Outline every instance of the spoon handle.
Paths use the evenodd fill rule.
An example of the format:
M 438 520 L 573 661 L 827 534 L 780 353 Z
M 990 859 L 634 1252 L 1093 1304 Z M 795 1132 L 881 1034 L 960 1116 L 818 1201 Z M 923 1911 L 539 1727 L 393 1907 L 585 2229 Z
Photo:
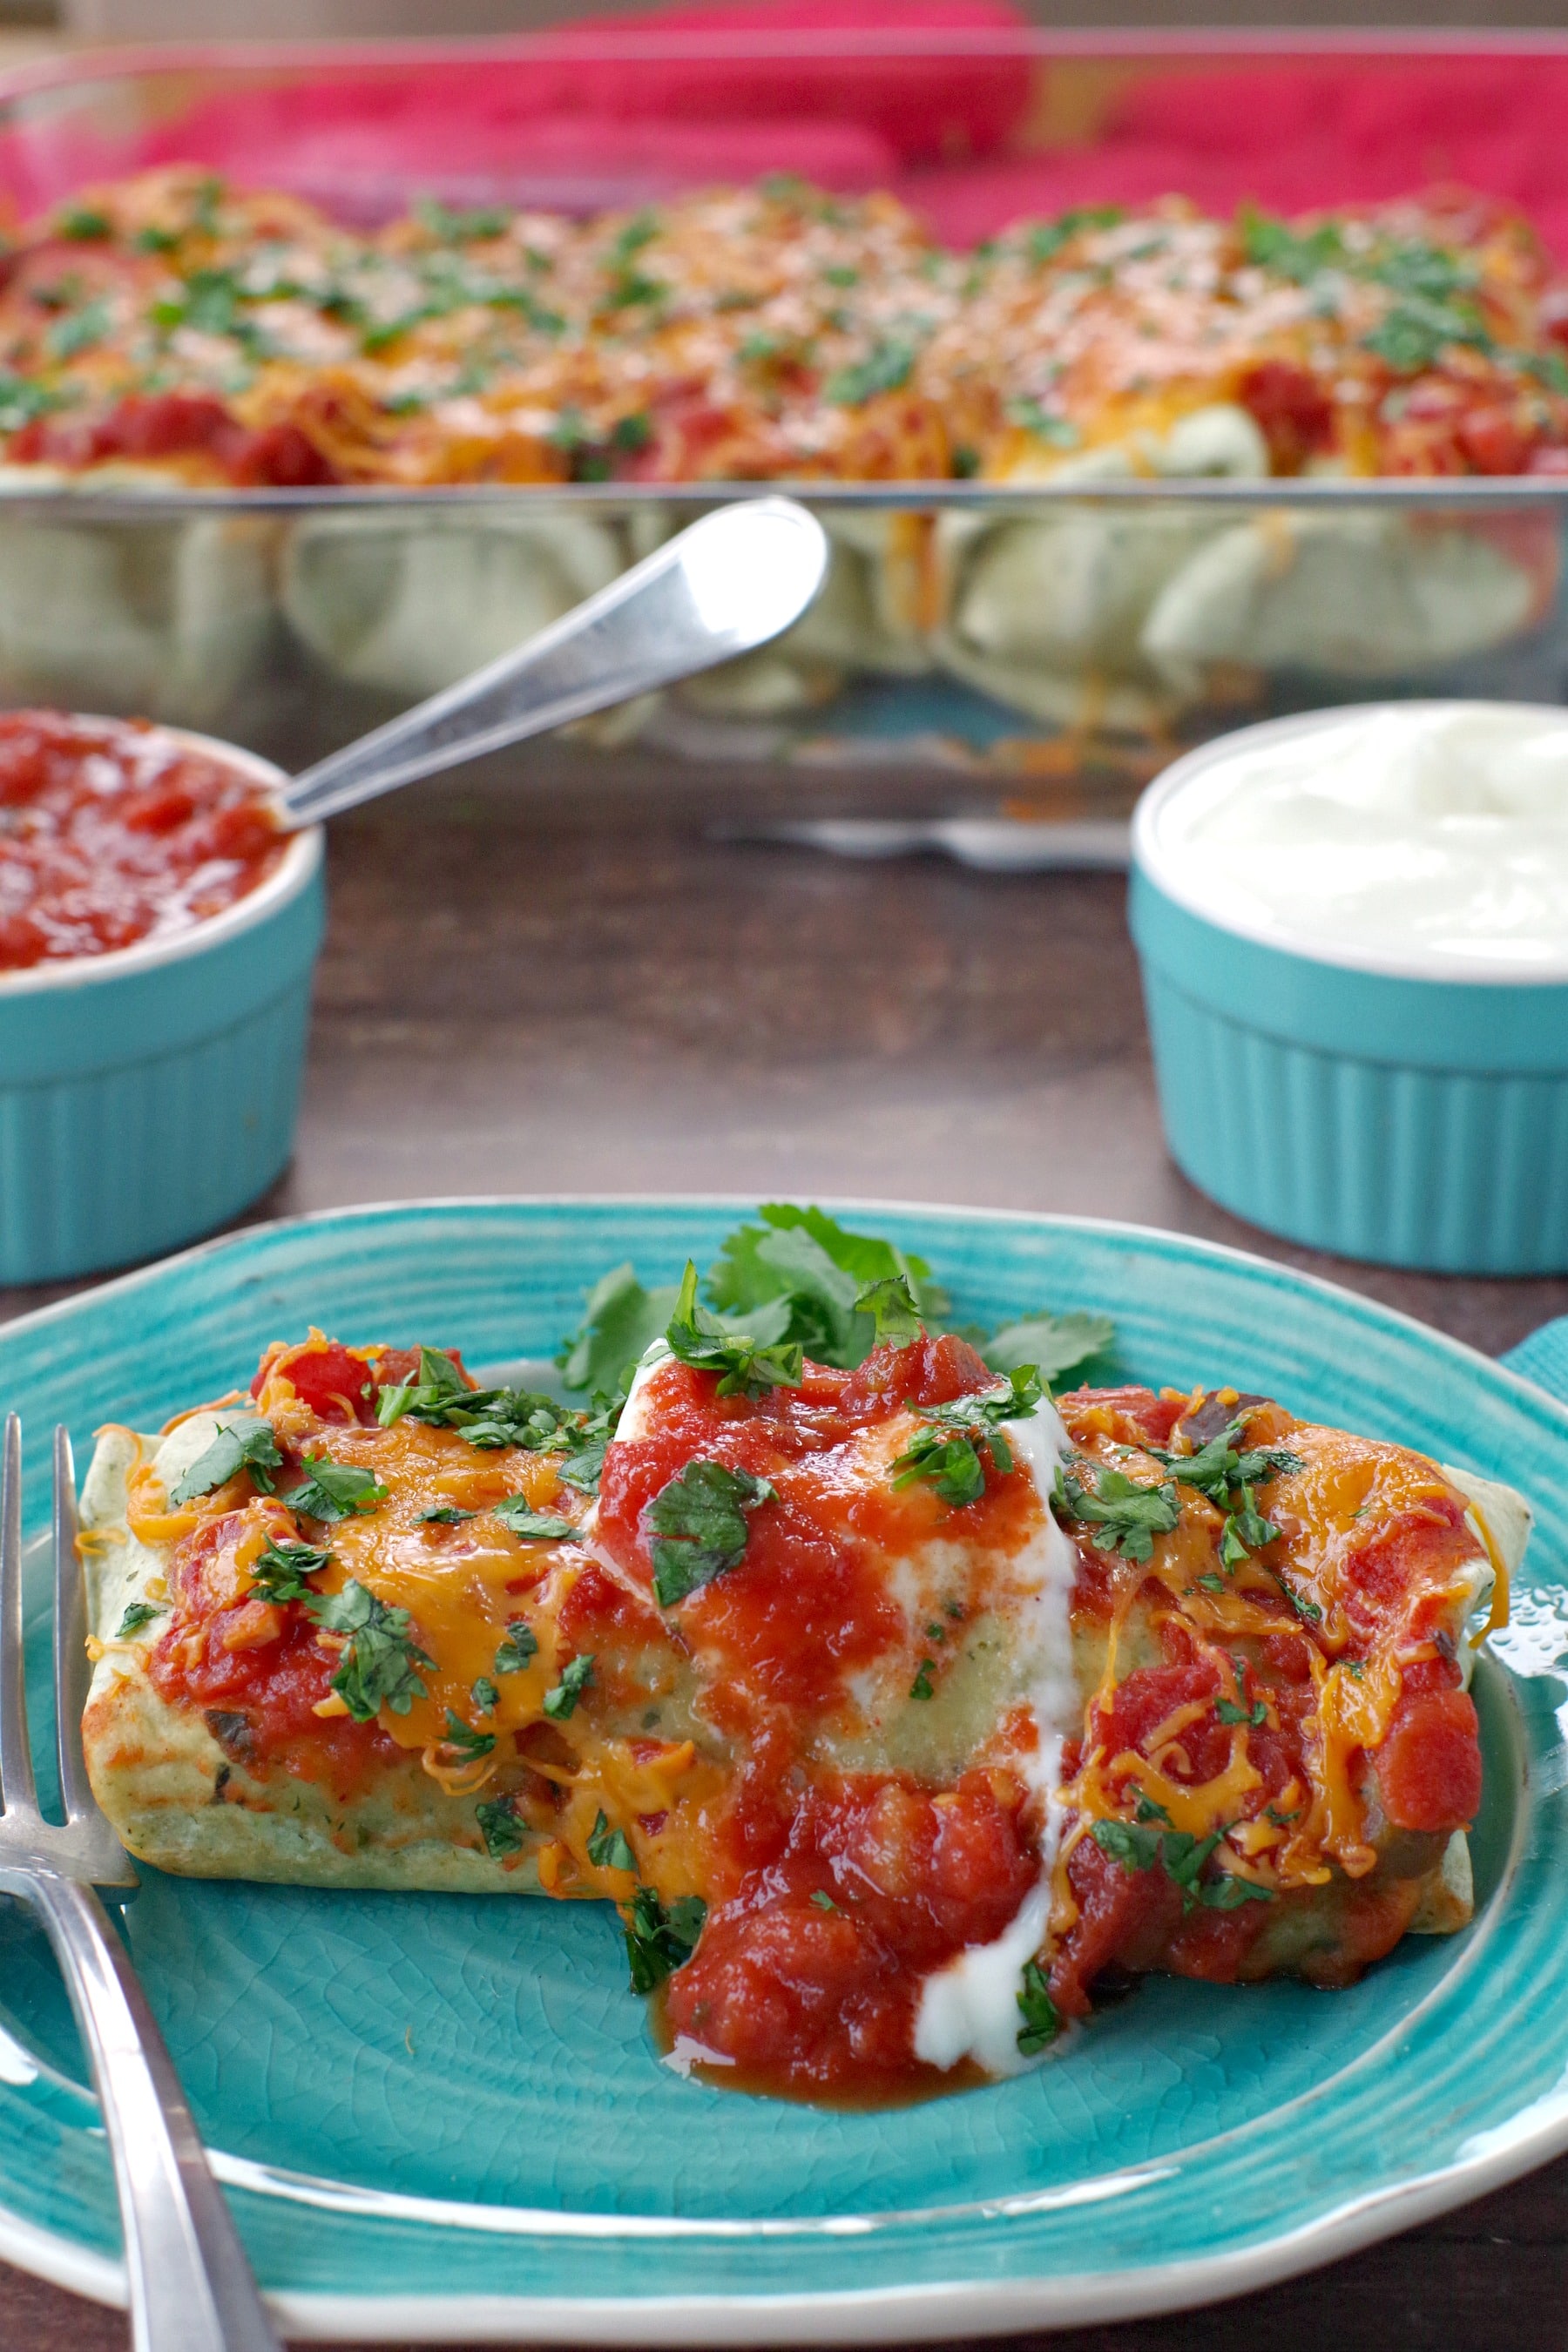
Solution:
M 310 824 L 426 775 L 683 679 L 769 642 L 801 615 L 820 587 L 827 559 L 826 539 L 816 519 L 793 500 L 772 495 L 718 508 L 525 644 L 298 774 L 281 795 L 284 810 L 294 824 Z

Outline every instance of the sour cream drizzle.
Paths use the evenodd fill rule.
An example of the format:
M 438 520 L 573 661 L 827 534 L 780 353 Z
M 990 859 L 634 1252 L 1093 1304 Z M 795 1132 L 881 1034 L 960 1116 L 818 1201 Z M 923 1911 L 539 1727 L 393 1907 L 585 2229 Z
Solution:
M 1039 1745 L 1017 1759 L 1039 1807 L 1040 1872 L 1036 1884 L 1002 1935 L 986 1945 L 971 1947 L 923 1980 L 915 2018 L 915 2053 L 921 2061 L 946 2070 L 968 2057 L 996 2077 L 1018 2074 L 1035 2063 L 1021 2056 L 1016 2046 L 1021 2020 L 1017 2000 L 1025 1964 L 1041 1950 L 1048 1923 L 1054 1867 L 1062 1829 L 1062 1810 L 1057 1798 L 1063 1743 L 1082 1718 L 1073 1670 L 1069 1606 L 1076 1573 L 1076 1551 L 1048 1508 L 1057 1469 L 1072 1450 L 1058 1413 L 1047 1399 L 1028 1419 L 1005 1423 L 1005 1434 L 1017 1460 L 1031 1472 L 1042 1505 L 1042 1522 L 1018 1568 L 1028 1588 L 1016 1629 Z

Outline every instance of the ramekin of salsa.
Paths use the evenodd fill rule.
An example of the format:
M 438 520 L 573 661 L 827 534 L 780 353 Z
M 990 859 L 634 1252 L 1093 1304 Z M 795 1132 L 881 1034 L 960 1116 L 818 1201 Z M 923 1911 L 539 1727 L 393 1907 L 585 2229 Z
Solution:
M 251 1202 L 280 1173 L 292 1148 L 313 967 L 324 915 L 320 831 L 289 833 L 276 811 L 282 773 L 258 756 L 200 736 L 134 720 L 24 710 L 0 714 L 0 1282 L 52 1280 L 151 1257 L 208 1232 Z

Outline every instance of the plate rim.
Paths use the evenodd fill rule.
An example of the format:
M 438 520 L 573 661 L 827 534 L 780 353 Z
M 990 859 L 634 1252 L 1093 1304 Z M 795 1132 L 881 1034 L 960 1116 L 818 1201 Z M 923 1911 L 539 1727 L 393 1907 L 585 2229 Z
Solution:
M 1140 2268 L 784 2294 L 573 2297 L 519 2294 L 371 2295 L 310 2289 L 268 2292 L 267 2303 L 291 2336 L 307 2342 L 352 2337 L 365 2341 L 712 2345 L 889 2342 L 1119 2322 L 1230 2300 L 1317 2268 L 1493 2192 L 1568 2150 L 1568 2077 L 1532 2104 L 1543 2112 L 1501 2145 L 1346 2200 L 1301 2226 L 1249 2246 Z M 1411 1336 L 1512 1391 L 1538 1414 L 1544 1406 L 1568 1440 L 1568 1402 L 1468 1342 L 1341 1282 L 1235 1244 L 1127 1220 L 829 1192 L 817 1197 L 829 1213 L 915 1214 L 1138 1241 L 1281 1279 Z M 69 1320 L 88 1303 L 132 1294 L 178 1268 L 286 1234 L 405 1214 L 503 1210 L 689 1208 L 756 1213 L 759 1195 L 729 1192 L 563 1192 L 425 1196 L 352 1203 L 258 1221 L 124 1272 L 0 1323 L 0 1341 Z M 105 2306 L 125 2307 L 125 2264 L 0 2206 L 0 2259 Z

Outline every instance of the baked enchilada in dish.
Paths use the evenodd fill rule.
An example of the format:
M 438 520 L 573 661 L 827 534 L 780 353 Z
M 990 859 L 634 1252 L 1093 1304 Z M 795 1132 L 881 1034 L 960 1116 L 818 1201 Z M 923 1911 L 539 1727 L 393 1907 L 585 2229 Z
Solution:
M 620 1906 L 635 1988 L 658 1994 L 673 2063 L 745 2087 L 840 2100 L 917 2095 L 1037 2063 L 1104 1985 L 1156 1969 L 1228 1983 L 1283 1972 L 1344 1985 L 1410 1932 L 1456 1929 L 1471 1912 L 1466 1833 L 1482 1793 L 1477 1717 L 1466 1686 L 1482 1619 L 1501 1613 L 1530 1515 L 1513 1493 L 1390 1444 L 1300 1421 L 1279 1402 L 1230 1390 L 1078 1389 L 1054 1401 L 1029 1365 L 999 1371 L 962 1335 L 928 1331 L 909 1283 L 884 1276 L 856 1300 L 850 1364 L 815 1361 L 764 1313 L 741 1323 L 703 1305 L 689 1268 L 663 1334 L 645 1349 L 623 1405 L 573 1408 L 534 1391 L 477 1387 L 453 1351 L 347 1346 L 317 1333 L 268 1349 L 249 1389 L 181 1416 L 160 1437 L 104 1430 L 81 1496 L 96 1665 L 83 1733 L 95 1791 L 133 1853 L 170 1871 L 314 1884 L 601 1897 Z
M 178 167 L 98 187 L 8 241 L 0 303 L 0 422 L 12 462 L 79 471 L 114 466 L 205 485 L 476 482 L 1032 479 L 1095 451 L 1146 474 L 1517 475 L 1568 466 L 1568 381 L 1563 291 L 1526 222 L 1487 199 L 1454 194 L 1291 223 L 1252 210 L 1212 219 L 1176 197 L 1135 213 L 1099 206 L 1020 226 L 967 254 L 944 249 L 893 196 L 837 197 L 784 177 L 595 217 L 423 206 L 378 232 L 349 232 L 294 196 L 234 188 Z

